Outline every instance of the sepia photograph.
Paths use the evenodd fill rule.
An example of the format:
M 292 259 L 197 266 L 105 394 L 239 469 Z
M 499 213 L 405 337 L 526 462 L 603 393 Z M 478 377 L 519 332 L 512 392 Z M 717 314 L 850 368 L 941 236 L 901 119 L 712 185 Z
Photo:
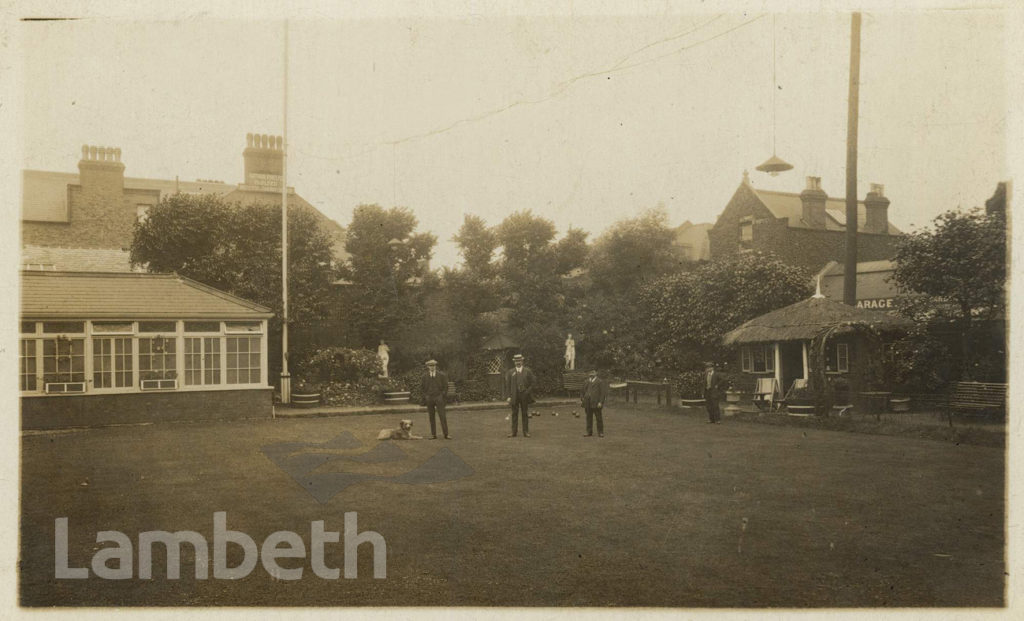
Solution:
M 3 367 L 18 396 L 8 399 L 9 515 L 11 614 L 78 609 L 231 610 L 242 619 L 299 607 L 329 613 L 478 614 L 701 614 L 730 611 L 1009 614 L 1014 604 L 1011 404 L 1012 155 L 1021 130 L 1009 102 L 1020 96 L 1020 9 L 1000 5 L 693 2 L 462 2 L 425 7 L 407 1 L 371 6 L 309 2 L 263 8 L 239 2 L 159 8 L 122 2 L 17 4 L 3 23 L 3 120 L 10 127 L 7 243 L 8 325 Z

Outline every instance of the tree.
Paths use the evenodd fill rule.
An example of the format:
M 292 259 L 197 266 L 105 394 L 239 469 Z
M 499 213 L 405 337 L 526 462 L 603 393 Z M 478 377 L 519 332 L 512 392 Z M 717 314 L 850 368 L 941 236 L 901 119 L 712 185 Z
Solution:
M 727 354 L 720 342 L 724 334 L 752 318 L 804 299 L 811 294 L 810 275 L 803 269 L 785 264 L 771 254 L 750 252 L 703 264 L 691 271 L 670 275 L 649 283 L 640 290 L 644 314 L 641 320 L 649 327 L 647 344 L 652 355 L 662 360 L 664 365 L 679 371 L 687 370 L 706 358 L 726 362 Z
M 418 221 L 409 209 L 396 207 L 385 209 L 376 205 L 361 205 L 354 210 L 352 221 L 347 231 L 345 248 L 350 257 L 339 270 L 342 277 L 350 282 L 345 299 L 345 315 L 354 326 L 364 347 L 375 346 L 380 338 L 390 338 L 401 323 L 415 320 L 422 310 L 418 297 L 418 287 L 428 274 L 428 263 L 437 238 L 430 233 L 414 233 Z
M 487 277 L 493 274 L 493 262 L 494 254 L 498 244 L 497 235 L 486 223 L 481 217 L 471 214 L 464 215 L 464 221 L 456 235 L 451 239 L 458 245 L 465 270 L 482 277 Z
M 901 311 L 915 318 L 933 323 L 951 322 L 956 326 L 960 347 L 961 378 L 971 377 L 973 367 L 990 352 L 973 347 L 977 331 L 1003 317 L 1005 312 L 1006 258 L 1006 224 L 1003 210 L 993 209 L 988 214 L 976 208 L 968 211 L 951 210 L 939 215 L 928 228 L 904 236 L 898 243 L 893 277 L 900 290 L 909 294 L 901 305 Z
M 271 328 L 279 327 L 283 304 L 281 286 L 281 208 L 270 205 L 237 206 L 225 203 L 220 196 L 176 194 L 164 199 L 149 211 L 146 220 L 136 223 L 130 253 L 132 265 L 145 265 L 150 272 L 174 272 L 273 309 L 276 316 Z M 331 239 L 319 226 L 314 216 L 307 208 L 289 208 L 289 320 L 298 324 L 308 324 L 324 318 L 329 314 L 331 284 L 336 276 L 331 265 Z
M 606 230 L 595 243 L 589 258 L 589 268 L 595 286 L 606 291 L 621 292 L 679 269 L 684 257 L 673 245 L 675 233 L 667 224 L 667 215 L 663 209 L 651 209 L 637 218 L 618 221 Z

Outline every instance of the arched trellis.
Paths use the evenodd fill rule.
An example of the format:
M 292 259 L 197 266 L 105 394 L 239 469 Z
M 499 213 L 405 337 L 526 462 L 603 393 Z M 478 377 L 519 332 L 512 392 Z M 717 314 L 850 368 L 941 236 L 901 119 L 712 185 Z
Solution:
M 838 333 L 847 334 L 851 333 L 862 337 L 872 350 L 877 351 L 882 343 L 882 334 L 876 326 L 859 321 L 842 321 L 825 326 L 814 336 L 808 349 L 808 387 L 817 397 L 819 413 L 826 413 L 830 410 L 834 396 L 831 385 L 826 376 L 826 350 L 831 338 Z

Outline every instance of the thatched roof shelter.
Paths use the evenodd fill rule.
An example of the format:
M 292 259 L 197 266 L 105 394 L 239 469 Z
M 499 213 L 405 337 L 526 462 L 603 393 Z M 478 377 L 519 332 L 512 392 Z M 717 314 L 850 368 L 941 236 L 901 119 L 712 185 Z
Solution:
M 823 329 L 832 326 L 841 326 L 836 333 L 852 330 L 854 326 L 864 326 L 882 330 L 900 330 L 909 328 L 912 324 L 910 320 L 880 311 L 854 307 L 822 297 L 813 297 L 754 318 L 724 335 L 723 342 L 727 345 L 762 342 L 775 342 L 812 339 Z

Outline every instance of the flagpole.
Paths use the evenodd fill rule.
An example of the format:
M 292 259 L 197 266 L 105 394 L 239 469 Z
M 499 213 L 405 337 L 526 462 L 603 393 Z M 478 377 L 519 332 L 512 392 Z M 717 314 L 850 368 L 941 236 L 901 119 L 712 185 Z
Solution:
M 281 398 L 282 405 L 290 403 L 291 397 L 291 389 L 288 362 L 289 357 L 288 344 L 288 327 L 289 323 L 288 306 L 288 190 L 287 167 L 288 142 L 287 133 L 288 73 L 288 20 L 284 21 L 284 74 L 283 92 L 282 171 L 281 189 L 282 203 L 282 346 L 282 366 L 280 382 Z

